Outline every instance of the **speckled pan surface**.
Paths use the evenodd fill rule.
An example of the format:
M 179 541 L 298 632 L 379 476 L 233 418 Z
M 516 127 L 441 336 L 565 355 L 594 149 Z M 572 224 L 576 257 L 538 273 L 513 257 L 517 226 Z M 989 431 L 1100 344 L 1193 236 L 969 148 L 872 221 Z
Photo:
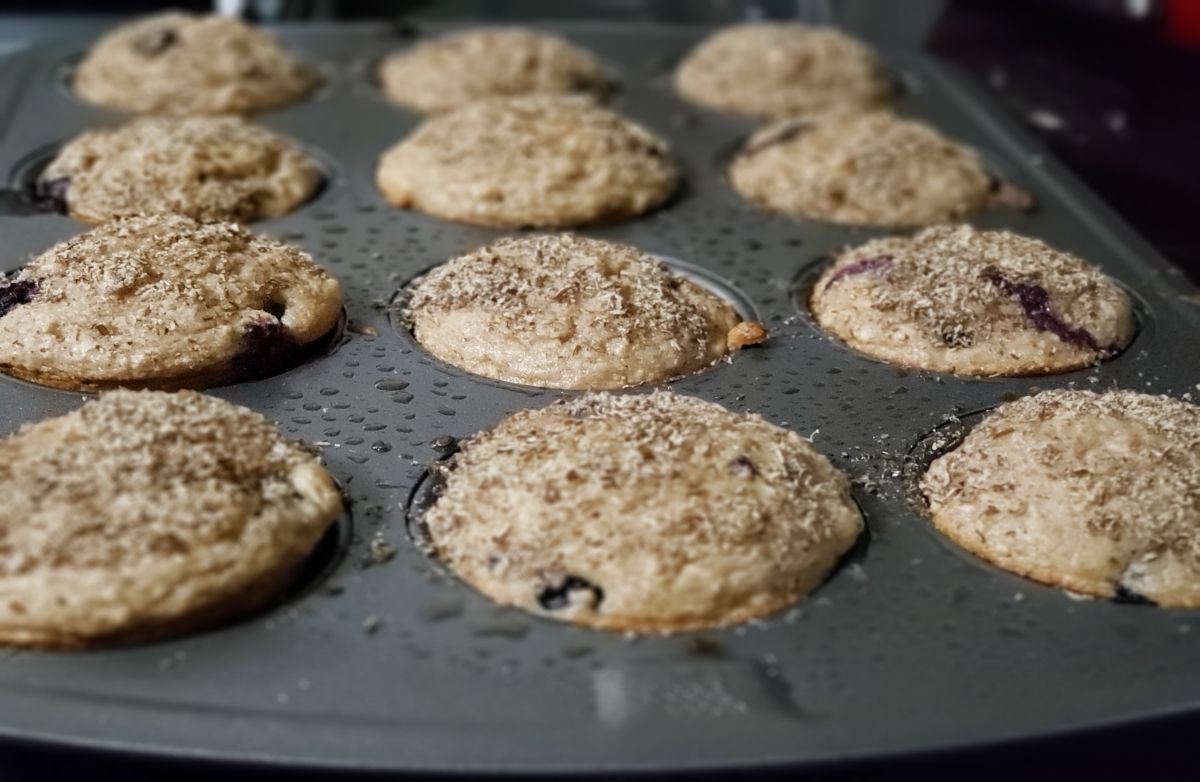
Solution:
M 726 631 L 634 640 L 505 612 L 443 573 L 408 539 L 404 508 L 441 436 L 465 437 L 514 410 L 550 403 L 558 394 L 479 380 L 430 360 L 391 324 L 384 305 L 408 278 L 503 232 L 466 227 L 387 207 L 372 185 L 376 157 L 419 121 L 383 100 L 367 74 L 378 57 L 407 42 L 385 27 L 307 28 L 284 36 L 331 79 L 317 98 L 258 118 L 315 150 L 330 169 L 325 191 L 294 213 L 253 227 L 300 243 L 341 280 L 351 323 L 347 341 L 333 352 L 277 377 L 213 391 L 276 419 L 287 434 L 322 443 L 327 464 L 352 499 L 353 540 L 325 578 L 266 615 L 220 630 L 151 646 L 84 654 L 0 653 L 0 737 L 75 743 L 129 751 L 361 768 L 536 771 L 693 768 L 813 763 L 986 743 L 1200 709 L 1200 613 L 1100 601 L 1079 601 L 985 565 L 942 540 L 906 499 L 905 454 L 955 413 L 977 411 L 1039 387 L 1112 387 L 1200 396 L 1200 299 L 1156 253 L 954 73 L 920 54 L 884 50 L 884 60 L 910 86 L 901 107 L 978 147 L 997 171 L 1033 191 L 1042 205 L 1033 215 L 996 209 L 973 223 L 1028 233 L 1094 261 L 1132 291 L 1141 306 L 1142 329 L 1129 350 L 1097 369 L 1044 378 L 975 380 L 894 369 L 859 355 L 818 332 L 796 295 L 829 250 L 881 234 L 775 217 L 741 201 L 724 182 L 719 165 L 752 124 L 688 107 L 670 92 L 665 72 L 704 30 L 605 25 L 554 27 L 599 53 L 620 75 L 615 106 L 672 140 L 689 182 L 681 196 L 645 218 L 584 233 L 626 241 L 699 267 L 736 289 L 773 331 L 771 340 L 714 369 L 672 384 L 675 388 L 794 428 L 851 475 L 870 530 L 869 540 L 807 601 L 770 620 Z M 15 175 L 48 145 L 121 117 L 89 107 L 60 86 L 62 70 L 88 43 L 74 39 L 0 61 L 0 171 Z M 87 227 L 63 216 L 0 215 L 3 270 Z M 0 377 L 0 432 L 78 407 L 83 397 Z

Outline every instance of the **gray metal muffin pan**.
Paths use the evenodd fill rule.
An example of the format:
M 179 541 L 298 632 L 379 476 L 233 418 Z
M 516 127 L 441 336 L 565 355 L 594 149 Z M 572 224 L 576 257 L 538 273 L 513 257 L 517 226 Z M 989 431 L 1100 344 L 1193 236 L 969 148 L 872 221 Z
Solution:
M 1129 350 L 1097 369 L 1041 378 L 975 380 L 897 369 L 854 353 L 816 330 L 792 290 L 830 250 L 881 234 L 774 216 L 742 202 L 723 180 L 720 163 L 753 123 L 689 107 L 671 93 L 665 76 L 670 63 L 706 32 L 700 29 L 583 24 L 558 27 L 611 62 L 622 85 L 612 103 L 670 139 L 687 175 L 686 189 L 666 207 L 640 219 L 583 233 L 623 241 L 703 268 L 750 301 L 773 333 L 766 344 L 670 386 L 797 430 L 852 477 L 870 529 L 869 542 L 810 598 L 777 617 L 722 631 L 633 639 L 500 610 L 429 562 L 405 533 L 405 503 L 443 436 L 465 437 L 516 410 L 550 403 L 561 394 L 480 380 L 432 360 L 391 324 L 385 305 L 404 282 L 423 269 L 503 234 L 388 208 L 371 184 L 377 155 L 413 128 L 419 118 L 384 102 L 369 76 L 370 63 L 408 41 L 383 25 L 302 28 L 283 33 L 304 56 L 326 68 L 331 83 L 314 99 L 259 118 L 314 148 L 329 165 L 329 184 L 313 203 L 255 229 L 299 243 L 342 280 L 351 323 L 347 340 L 330 354 L 268 380 L 214 389 L 213 394 L 264 412 L 291 436 L 323 444 L 324 459 L 351 499 L 354 531 L 348 549 L 323 580 L 267 613 L 223 629 L 149 646 L 82 653 L 7 652 L 0 656 L 0 736 L 138 753 L 243 760 L 335 768 L 483 771 L 599 771 L 754 767 L 861 759 L 1043 736 L 1200 710 L 1200 613 L 1076 598 L 992 568 L 941 539 L 906 499 L 905 456 L 922 438 L 954 416 L 1042 388 L 1072 386 L 1200 395 L 1200 303 L 1180 275 L 960 76 L 918 52 L 884 51 L 885 60 L 908 87 L 901 108 L 978 147 L 997 170 L 1035 193 L 1041 207 L 1031 215 L 1003 209 L 979 215 L 973 223 L 1037 236 L 1099 264 L 1142 300 L 1142 330 Z M 87 106 L 60 87 L 62 70 L 89 41 L 53 43 L 8 59 L 0 67 L 0 171 L 13 173 L 33 151 L 123 116 Z M 88 227 L 62 216 L 0 216 L 3 270 Z M 0 433 L 79 407 L 85 397 L 1 378 Z

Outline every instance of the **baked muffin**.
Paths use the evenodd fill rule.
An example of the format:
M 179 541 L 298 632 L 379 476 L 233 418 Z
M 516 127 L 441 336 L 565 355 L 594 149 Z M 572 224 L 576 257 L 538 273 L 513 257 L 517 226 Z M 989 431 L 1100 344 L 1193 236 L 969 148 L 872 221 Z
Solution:
M 789 119 L 773 123 L 753 135 L 729 164 L 728 173 L 733 187 L 744 197 L 769 210 L 796 217 L 812 218 L 846 225 L 919 226 L 962 219 L 986 206 L 996 186 L 975 152 L 946 138 L 928 125 L 883 111 L 827 115 L 815 120 Z
M 434 553 L 455 572 L 494 601 L 559 620 L 623 631 L 666 632 L 723 626 L 766 615 L 793 604 L 822 582 L 863 530 L 863 520 L 850 495 L 848 479 L 797 434 L 772 425 L 756 414 L 734 414 L 715 404 L 665 391 L 646 395 L 592 394 L 515 414 L 464 443 L 424 521 Z
M 704 107 L 757 117 L 809 116 L 833 110 L 872 108 L 889 102 L 894 91 L 874 52 L 866 44 L 837 30 L 798 23 L 754 22 L 722 28 L 701 42 L 680 63 L 673 76 L 675 88 L 685 99 Z
M 192 392 L 177 393 L 113 391 L 67 415 L 24 426 L 18 433 L 0 440 L 0 492 L 5 497 L 0 526 L 0 643 L 43 648 L 77 648 L 143 641 L 198 631 L 249 613 L 277 599 L 341 511 L 341 497 L 328 473 L 299 445 L 283 440 L 270 422 L 250 410 Z
M 971 431 L 958 448 L 934 461 L 920 483 L 934 524 L 942 533 L 977 555 L 1012 572 L 1079 593 L 1104 597 L 1142 598 L 1164 606 L 1200 608 L 1200 407 L 1167 397 L 1120 391 L 1101 393 L 1053 389 L 1000 406 Z
M 228 221 L 245 222 L 283 215 L 310 198 L 323 180 L 318 165 L 291 141 L 271 131 L 236 117 L 143 117 L 112 129 L 87 131 L 67 144 L 40 177 L 39 190 L 59 195 L 71 216 L 94 222 L 143 214 L 178 213 L 206 222 Z
M 1129 344 L 1137 327 L 1129 298 L 1124 290 L 1099 270 L 1071 254 L 1053 249 L 1039 240 L 1000 231 L 979 231 L 965 225 L 927 228 L 913 237 L 887 237 L 839 253 L 814 286 L 809 302 L 812 315 L 823 328 L 852 347 L 875 358 L 906 367 L 969 375 L 1021 375 L 1059 372 L 1100 363 Z
M 319 82 L 315 74 L 268 35 L 235 18 L 169 11 L 140 18 L 121 26 L 100 38 L 74 70 L 73 87 L 78 96 L 91 103 L 125 111 L 178 115 L 244 113 L 259 111 L 294 102 L 308 95 Z
M 412 283 L 403 314 L 418 341 L 435 357 L 474 373 L 499 380 L 560 389 L 607 389 L 656 382 L 711 366 L 739 344 L 734 329 L 742 320 L 728 303 L 674 272 L 657 259 L 627 245 L 566 234 L 505 238 L 441 265 Z
M 609 87 L 609 80 L 602 66 L 589 52 L 556 35 L 515 27 L 485 27 L 442 35 L 395 52 L 383 60 L 377 73 L 386 96 L 398 104 L 425 113 L 445 111 L 484 98 L 546 93 L 564 93 L 581 92 L 603 94 Z
M 410 135 L 383 155 L 377 173 L 377 185 L 387 200 L 397 206 L 416 209 L 443 218 L 481 225 L 512 228 L 528 226 L 561 227 L 620 220 L 644 213 L 669 198 L 680 179 L 665 142 L 647 130 L 585 98 L 539 95 L 479 101 L 427 120 Z
M 0 278 L 0 371 L 44 385 L 83 390 L 123 386 L 163 388 L 201 387 L 262 376 L 285 369 L 311 354 L 336 327 L 341 314 L 340 284 L 299 249 L 254 235 L 234 224 L 202 224 L 178 215 L 157 215 L 109 222 L 52 248 L 7 279 Z

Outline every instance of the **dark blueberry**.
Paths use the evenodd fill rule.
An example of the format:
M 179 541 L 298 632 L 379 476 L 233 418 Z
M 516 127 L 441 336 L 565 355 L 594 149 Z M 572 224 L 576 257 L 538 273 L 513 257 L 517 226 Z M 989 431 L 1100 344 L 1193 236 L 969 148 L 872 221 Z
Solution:
M 342 320 L 325 335 L 309 343 L 299 343 L 278 319 L 257 322 L 246 325 L 243 330 L 241 351 L 229 362 L 229 382 L 239 382 L 267 377 L 295 366 L 335 344 L 343 333 L 344 313 Z
M 1068 343 L 1085 346 L 1095 351 L 1103 350 L 1094 337 L 1084 328 L 1071 326 L 1053 314 L 1049 293 L 1041 286 L 1034 283 L 1015 282 L 1006 278 L 995 267 L 988 267 L 981 273 L 985 279 L 998 287 L 1006 295 L 1017 298 L 1029 324 L 1039 331 L 1049 331 Z
M 146 57 L 156 57 L 176 44 L 179 40 L 177 32 L 170 28 L 160 28 L 151 31 L 135 39 L 132 43 L 133 49 L 139 54 Z
M 744 455 L 740 455 L 729 463 L 734 472 L 741 473 L 753 477 L 759 474 L 757 467 L 753 461 Z
M 38 291 L 38 283 L 33 280 L 17 280 L 0 288 L 0 318 L 7 314 L 18 305 L 30 303 Z
M 567 607 L 571 604 L 571 592 L 585 591 L 591 594 L 590 608 L 597 609 L 605 598 L 603 589 L 580 577 L 573 575 L 566 575 L 559 584 L 545 587 L 538 593 L 537 599 L 540 606 L 545 610 L 553 611 Z
M 784 125 L 777 131 L 766 137 L 744 147 L 737 153 L 741 157 L 752 156 L 770 147 L 793 140 L 810 127 L 810 123 L 802 120 L 794 120 Z
M 244 329 L 242 337 L 242 349 L 232 361 L 232 368 L 235 379 L 240 380 L 264 377 L 281 371 L 297 361 L 303 356 L 306 347 L 295 341 L 278 320 L 248 324 Z
M 38 179 L 32 189 L 31 199 L 33 203 L 40 211 L 61 214 L 67 214 L 67 193 L 70 180 L 66 176 L 52 179 Z
M 838 271 L 830 278 L 825 287 L 827 289 L 843 278 L 887 268 L 893 262 L 893 256 L 883 255 L 859 260 L 852 263 Z
M 1129 589 L 1124 584 L 1117 583 L 1113 600 L 1120 603 L 1146 605 L 1155 605 L 1154 601 Z

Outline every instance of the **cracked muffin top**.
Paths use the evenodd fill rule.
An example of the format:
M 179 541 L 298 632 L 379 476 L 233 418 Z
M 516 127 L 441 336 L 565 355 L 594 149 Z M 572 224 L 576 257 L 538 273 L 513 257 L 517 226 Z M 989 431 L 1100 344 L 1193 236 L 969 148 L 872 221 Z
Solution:
M 434 553 L 456 573 L 496 602 L 551 618 L 603 628 L 636 632 L 668 632 L 733 624 L 784 609 L 818 586 L 861 533 L 863 520 L 849 493 L 849 481 L 804 439 L 753 414 L 738 414 L 697 398 L 661 391 L 650 394 L 591 394 L 514 414 L 462 444 L 424 521 Z
M 1173 398 L 1123 391 L 1102 393 L 1054 389 L 1004 404 L 988 415 L 954 450 L 934 461 L 921 481 L 932 521 L 939 530 L 970 551 L 1010 571 L 1078 593 L 1105 597 L 1138 598 L 1173 607 L 1200 608 L 1200 407 Z

